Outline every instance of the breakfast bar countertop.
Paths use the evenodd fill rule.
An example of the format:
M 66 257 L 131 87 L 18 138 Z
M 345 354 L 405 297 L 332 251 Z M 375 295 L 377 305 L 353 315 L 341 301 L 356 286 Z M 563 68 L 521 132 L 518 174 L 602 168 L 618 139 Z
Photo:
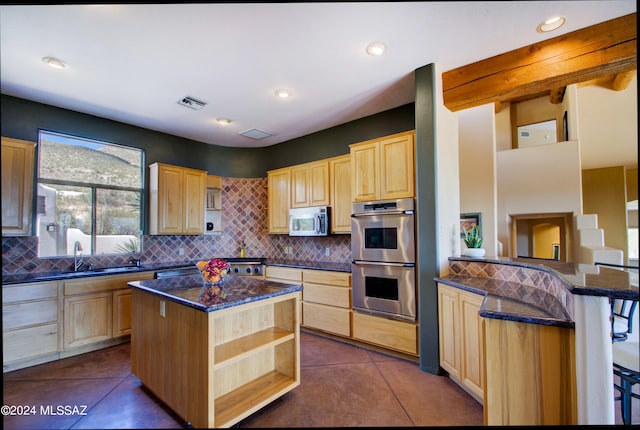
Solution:
M 290 293 L 302 291 L 302 286 L 292 285 L 269 281 L 259 278 L 244 276 L 228 276 L 223 279 L 222 286 L 227 297 L 212 296 L 207 290 L 200 275 L 181 276 L 148 280 L 132 281 L 127 284 L 133 288 L 137 288 L 152 293 L 205 312 L 210 312 Z

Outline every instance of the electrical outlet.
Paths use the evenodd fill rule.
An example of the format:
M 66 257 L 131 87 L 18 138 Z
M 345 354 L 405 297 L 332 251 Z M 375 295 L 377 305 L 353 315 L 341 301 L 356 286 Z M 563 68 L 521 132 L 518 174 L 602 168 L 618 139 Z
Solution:
M 184 248 L 179 248 L 178 250 L 178 254 L 179 256 L 183 256 L 184 254 Z
M 326 248 L 325 249 L 325 256 L 330 256 L 330 248 L 328 247 Z
M 160 315 L 161 317 L 165 317 L 166 315 L 166 304 L 164 300 L 161 300 L 160 303 Z

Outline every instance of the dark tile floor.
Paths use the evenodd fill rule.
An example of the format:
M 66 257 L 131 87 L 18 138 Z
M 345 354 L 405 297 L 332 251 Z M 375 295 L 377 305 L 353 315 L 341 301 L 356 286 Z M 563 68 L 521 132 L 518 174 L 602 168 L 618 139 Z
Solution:
M 301 336 L 301 385 L 292 391 L 236 425 L 241 428 L 264 427 L 380 427 L 430 426 L 477 426 L 483 423 L 482 406 L 447 378 L 422 372 L 416 363 L 309 333 L 303 332 Z M 26 406 L 33 415 L 3 416 L 3 428 L 8 429 L 70 429 L 183 428 L 188 426 L 151 394 L 130 371 L 130 343 L 3 374 L 3 405 Z M 58 412 L 58 405 L 70 407 Z

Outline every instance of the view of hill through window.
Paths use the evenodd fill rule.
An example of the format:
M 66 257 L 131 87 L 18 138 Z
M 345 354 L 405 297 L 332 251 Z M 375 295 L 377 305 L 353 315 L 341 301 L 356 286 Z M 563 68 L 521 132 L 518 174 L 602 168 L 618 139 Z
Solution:
M 108 254 L 140 251 L 143 153 L 140 149 L 65 136 L 54 133 L 41 132 L 38 150 L 38 187 L 37 234 L 39 238 L 39 256 L 69 256 L 80 248 L 84 254 Z

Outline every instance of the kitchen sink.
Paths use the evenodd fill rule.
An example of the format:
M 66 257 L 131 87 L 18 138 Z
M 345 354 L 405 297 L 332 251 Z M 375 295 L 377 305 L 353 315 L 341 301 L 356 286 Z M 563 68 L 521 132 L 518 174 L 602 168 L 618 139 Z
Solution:
M 134 266 L 133 266 L 125 266 L 121 267 L 113 267 L 99 268 L 88 270 L 85 272 L 96 273 L 117 273 L 133 271 L 138 271 L 142 268 Z

